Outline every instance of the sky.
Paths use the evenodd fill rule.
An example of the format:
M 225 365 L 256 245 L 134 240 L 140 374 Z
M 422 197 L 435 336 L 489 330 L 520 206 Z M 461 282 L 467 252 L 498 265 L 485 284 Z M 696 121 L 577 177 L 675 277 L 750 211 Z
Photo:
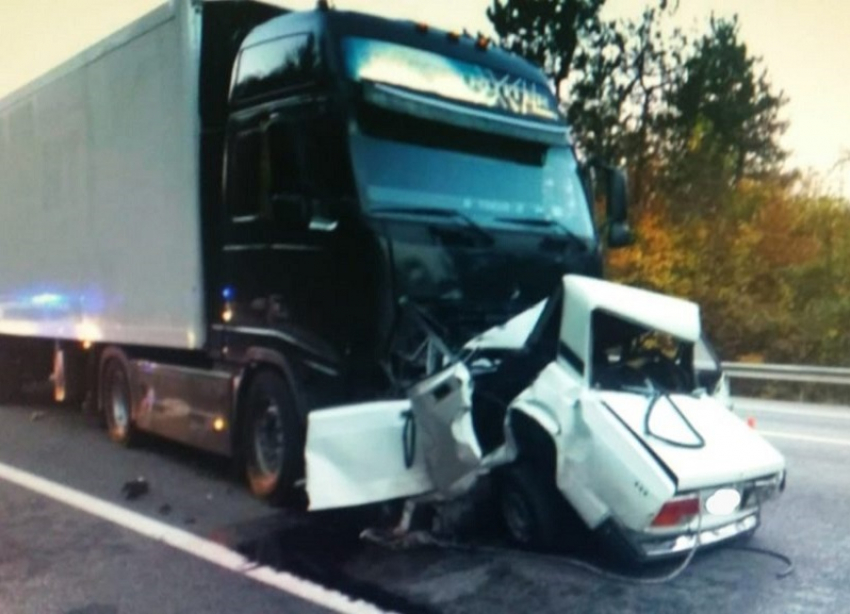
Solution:
M 753 55 L 761 57 L 775 90 L 782 90 L 788 99 L 783 118 L 791 123 L 781 143 L 792 153 L 789 165 L 818 172 L 824 189 L 850 198 L 850 83 L 844 65 L 850 55 L 850 0 L 682 0 L 675 20 L 688 31 L 703 32 L 712 12 L 721 17 L 738 13 L 742 37 Z M 0 98 L 13 90 L 163 2 L 159 0 L 0 0 Z M 337 8 L 360 10 L 392 17 L 424 21 L 445 29 L 463 29 L 493 34 L 484 13 L 491 0 L 335 0 Z M 636 15 L 645 4 L 644 0 L 607 0 L 606 16 Z M 313 8 L 316 0 L 269 0 L 292 9 Z M 849 158 L 846 164 L 836 165 L 843 157 Z

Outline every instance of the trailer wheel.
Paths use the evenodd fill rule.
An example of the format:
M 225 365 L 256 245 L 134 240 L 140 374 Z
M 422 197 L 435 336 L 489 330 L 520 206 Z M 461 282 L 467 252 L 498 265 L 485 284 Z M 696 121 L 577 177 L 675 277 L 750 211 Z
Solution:
M 284 379 L 272 371 L 261 371 L 250 382 L 241 409 L 244 413 L 243 450 L 247 480 L 253 494 L 274 504 L 282 504 L 291 501 L 296 480 L 301 476 L 303 464 L 303 428 L 295 408 L 293 397 Z
M 553 480 L 542 471 L 539 465 L 526 461 L 520 461 L 503 469 L 500 478 L 499 491 L 502 517 L 509 536 L 519 547 L 543 551 L 558 551 L 571 548 L 578 543 L 578 539 L 584 532 L 579 525 L 580 520 L 558 490 Z
M 134 404 L 130 376 L 126 360 L 121 352 L 115 352 L 110 355 L 104 355 L 100 379 L 100 406 L 103 410 L 106 427 L 110 438 L 117 443 L 129 447 L 133 445 L 137 437 L 137 433 L 133 423 L 132 415 Z

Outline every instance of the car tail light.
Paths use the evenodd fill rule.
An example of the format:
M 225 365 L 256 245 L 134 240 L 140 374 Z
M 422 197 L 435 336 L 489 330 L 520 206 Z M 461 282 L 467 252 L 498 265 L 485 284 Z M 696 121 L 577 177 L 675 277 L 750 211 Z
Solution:
M 697 494 L 686 497 L 673 499 L 664 504 L 652 522 L 652 526 L 657 527 L 669 527 L 687 523 L 692 519 L 699 514 L 700 506 L 700 500 Z

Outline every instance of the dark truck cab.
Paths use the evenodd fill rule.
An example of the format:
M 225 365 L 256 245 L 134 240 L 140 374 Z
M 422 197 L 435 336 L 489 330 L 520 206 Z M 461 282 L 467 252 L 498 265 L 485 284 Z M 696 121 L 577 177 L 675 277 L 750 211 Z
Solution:
M 324 374 L 338 374 L 336 385 L 319 387 L 340 399 L 317 399 L 313 405 L 400 391 L 424 365 L 417 350 L 425 340 L 421 325 L 430 324 L 449 347 L 459 347 L 475 334 L 520 312 L 548 295 L 565 272 L 601 276 L 601 253 L 585 186 L 554 96 L 542 74 L 523 61 L 476 39 L 455 36 L 411 23 L 331 10 L 281 15 L 254 28 L 243 41 L 233 66 L 224 143 L 221 274 L 217 284 L 223 321 L 214 328 L 224 336 L 233 360 L 260 335 L 276 338 L 302 358 L 296 362 Z

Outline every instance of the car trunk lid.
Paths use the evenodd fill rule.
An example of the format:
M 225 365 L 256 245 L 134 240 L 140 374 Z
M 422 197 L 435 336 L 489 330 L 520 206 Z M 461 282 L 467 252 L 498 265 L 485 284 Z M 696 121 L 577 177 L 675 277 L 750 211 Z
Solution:
M 680 492 L 748 480 L 777 473 L 784 468 L 784 460 L 775 448 L 724 406 L 709 397 L 678 394 L 652 396 L 630 393 L 606 391 L 599 393 L 600 400 L 662 461 L 677 480 L 677 488 Z

